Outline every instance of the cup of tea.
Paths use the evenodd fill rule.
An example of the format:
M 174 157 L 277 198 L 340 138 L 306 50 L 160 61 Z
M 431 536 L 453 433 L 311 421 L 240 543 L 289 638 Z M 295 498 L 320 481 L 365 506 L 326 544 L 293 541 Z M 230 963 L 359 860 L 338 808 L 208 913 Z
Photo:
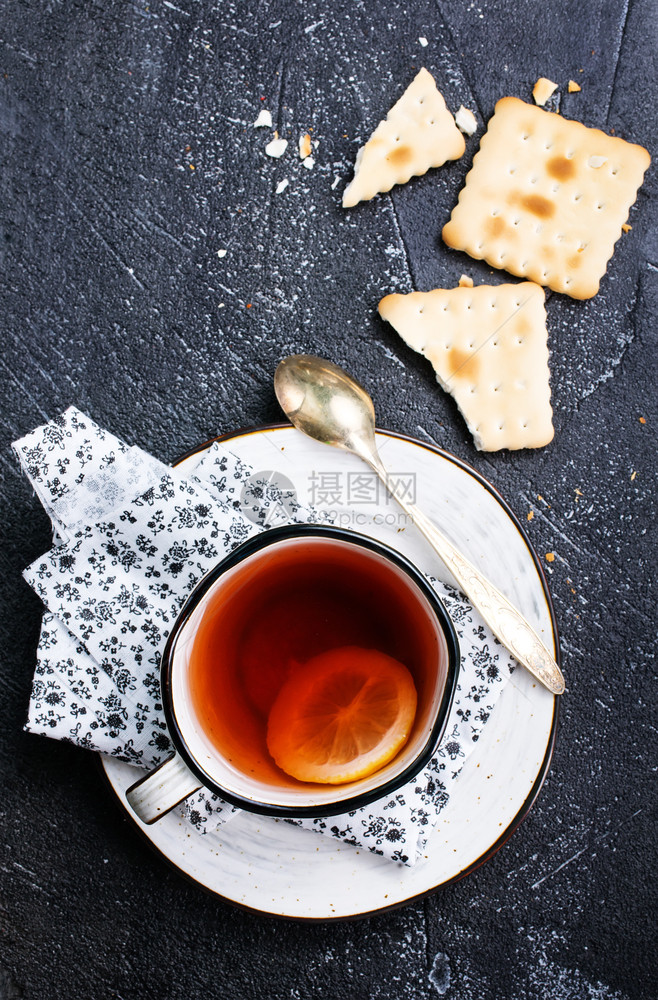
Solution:
M 396 791 L 427 765 L 442 738 L 460 672 L 458 640 L 446 609 L 422 573 L 404 556 L 377 540 L 336 526 L 297 524 L 266 530 L 236 548 L 199 582 L 181 610 L 164 649 L 161 667 L 162 699 L 175 754 L 127 790 L 127 801 L 143 823 L 153 823 L 202 786 L 237 806 L 253 812 L 289 817 L 325 816 L 355 809 Z

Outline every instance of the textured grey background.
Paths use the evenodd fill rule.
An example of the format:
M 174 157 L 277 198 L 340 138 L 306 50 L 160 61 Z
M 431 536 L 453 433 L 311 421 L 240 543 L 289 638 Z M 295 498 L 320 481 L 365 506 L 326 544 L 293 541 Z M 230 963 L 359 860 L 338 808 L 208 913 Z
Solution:
M 462 103 L 476 111 L 481 131 L 499 96 L 528 98 L 539 74 L 561 82 L 561 112 L 655 149 L 656 7 L 650 0 L 583 0 L 577 5 L 504 0 L 266 2 L 5 0 L 0 5 L 0 242 L 2 565 L 0 774 L 4 849 L 0 866 L 0 999 L 209 998 L 389 998 L 631 1000 L 654 997 L 655 752 L 655 561 L 656 333 L 658 253 L 650 171 L 598 296 L 583 304 L 552 294 L 548 303 L 556 439 L 539 453 L 477 454 L 453 402 L 436 388 L 430 367 L 375 317 L 382 293 L 454 284 L 464 270 L 478 281 L 506 278 L 442 246 L 439 238 L 478 142 L 469 140 L 466 157 L 348 214 L 338 204 L 356 149 L 422 64 L 428 66 L 453 111 Z M 362 922 L 325 925 L 281 923 L 233 909 L 183 881 L 144 845 L 110 797 L 91 755 L 22 733 L 40 618 L 39 603 L 20 579 L 21 568 L 49 546 L 49 523 L 11 457 L 9 442 L 73 402 L 114 432 L 168 460 L 215 433 L 279 419 L 270 381 L 279 357 L 301 349 L 327 355 L 355 373 L 374 393 L 380 424 L 436 442 L 471 463 L 501 491 L 524 522 L 539 553 L 556 552 L 549 579 L 557 611 L 568 683 L 552 770 L 534 811 L 499 854 L 469 878 L 415 905 Z M 292 145 L 282 161 L 265 157 L 266 132 L 249 127 L 263 105 Z M 295 150 L 298 135 L 310 127 L 319 142 L 314 171 L 303 170 Z M 581 94 L 566 94 L 569 77 L 583 84 Z M 283 195 L 273 193 L 283 176 L 291 182 Z

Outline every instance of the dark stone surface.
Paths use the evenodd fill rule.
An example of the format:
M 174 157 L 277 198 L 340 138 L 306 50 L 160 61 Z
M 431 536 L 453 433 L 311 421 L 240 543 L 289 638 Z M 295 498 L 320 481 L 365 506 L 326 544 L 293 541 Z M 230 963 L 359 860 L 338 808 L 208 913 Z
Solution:
M 439 238 L 478 141 L 468 141 L 466 157 L 348 214 L 338 204 L 356 149 L 422 64 L 430 68 L 453 111 L 462 103 L 476 110 L 481 130 L 497 99 L 509 93 L 527 99 L 539 74 L 560 81 L 563 113 L 652 147 L 656 137 L 656 7 L 648 0 L 587 0 L 568 6 L 554 2 L 305 1 L 47 2 L 4 0 L 0 25 L 0 172 L 2 572 L 0 760 L 4 851 L 0 868 L 0 998 L 80 998 L 287 997 L 632 1000 L 655 997 L 655 952 L 650 915 L 655 906 L 655 560 L 656 336 L 658 253 L 650 171 L 598 296 L 585 304 L 550 295 L 548 307 L 556 439 L 541 453 L 479 455 L 451 399 L 437 390 L 430 367 L 375 318 L 376 302 L 386 292 L 454 283 L 462 272 L 489 279 L 489 269 L 443 247 Z M 14 463 L 8 443 L 73 402 L 116 433 L 168 460 L 214 433 L 279 419 L 270 380 L 278 358 L 299 349 L 327 355 L 355 373 L 373 391 L 381 425 L 432 440 L 470 462 L 494 483 L 525 522 L 539 553 L 556 552 L 549 578 L 557 609 L 568 685 L 552 770 L 532 814 L 497 856 L 467 879 L 417 904 L 363 922 L 321 925 L 282 923 L 238 911 L 186 884 L 147 849 L 113 801 L 90 754 L 22 733 L 40 619 L 40 604 L 20 579 L 21 569 L 50 545 L 48 520 Z M 264 157 L 265 132 L 249 128 L 263 103 L 292 143 L 310 126 L 319 143 L 314 171 L 303 170 L 293 148 L 280 162 Z M 566 94 L 569 77 L 582 83 L 582 93 Z M 291 184 L 281 196 L 273 192 L 284 175 Z

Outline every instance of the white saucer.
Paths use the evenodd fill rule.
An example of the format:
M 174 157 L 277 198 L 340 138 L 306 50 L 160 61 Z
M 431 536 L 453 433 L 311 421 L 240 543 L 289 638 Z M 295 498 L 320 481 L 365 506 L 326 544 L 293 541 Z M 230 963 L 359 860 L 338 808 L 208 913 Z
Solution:
M 281 821 L 242 812 L 211 835 L 199 835 L 174 812 L 150 827 L 140 824 L 128 806 L 123 793 L 136 777 L 133 767 L 105 757 L 102 762 L 109 783 L 129 815 L 149 841 L 177 870 L 226 900 L 268 914 L 298 918 L 327 919 L 363 915 L 399 905 L 466 875 L 496 851 L 526 815 L 541 788 L 552 754 L 557 718 L 557 700 L 522 669 L 517 670 L 502 694 L 475 749 L 467 759 L 423 859 L 409 869 Z M 542 569 L 518 522 L 492 487 L 474 471 L 446 453 L 413 439 L 379 432 L 378 445 L 389 471 L 415 480 L 417 503 L 519 608 L 551 649 L 558 650 L 554 615 Z M 268 427 L 226 436 L 227 447 L 259 472 L 269 470 L 287 477 L 294 484 L 300 499 L 339 512 L 339 523 L 378 538 L 399 550 L 426 572 L 453 583 L 435 555 L 390 499 L 370 500 L 375 488 L 369 472 L 357 458 L 316 443 L 288 426 Z M 187 456 L 179 467 L 194 463 L 194 456 Z M 353 502 L 347 504 L 348 475 Z

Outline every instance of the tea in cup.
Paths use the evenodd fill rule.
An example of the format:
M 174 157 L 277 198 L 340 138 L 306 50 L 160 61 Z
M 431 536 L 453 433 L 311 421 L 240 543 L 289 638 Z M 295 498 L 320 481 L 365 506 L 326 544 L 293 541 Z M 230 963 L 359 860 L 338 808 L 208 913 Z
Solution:
M 281 816 L 319 816 L 348 811 L 391 793 L 415 776 L 430 761 L 443 733 L 457 682 L 459 654 L 455 632 L 445 608 L 423 574 L 402 555 L 378 541 L 341 528 L 307 524 L 268 529 L 238 547 L 204 578 L 184 605 L 166 644 L 161 671 L 163 704 L 177 754 L 128 790 L 127 799 L 143 823 L 153 822 L 202 785 L 245 810 Z

